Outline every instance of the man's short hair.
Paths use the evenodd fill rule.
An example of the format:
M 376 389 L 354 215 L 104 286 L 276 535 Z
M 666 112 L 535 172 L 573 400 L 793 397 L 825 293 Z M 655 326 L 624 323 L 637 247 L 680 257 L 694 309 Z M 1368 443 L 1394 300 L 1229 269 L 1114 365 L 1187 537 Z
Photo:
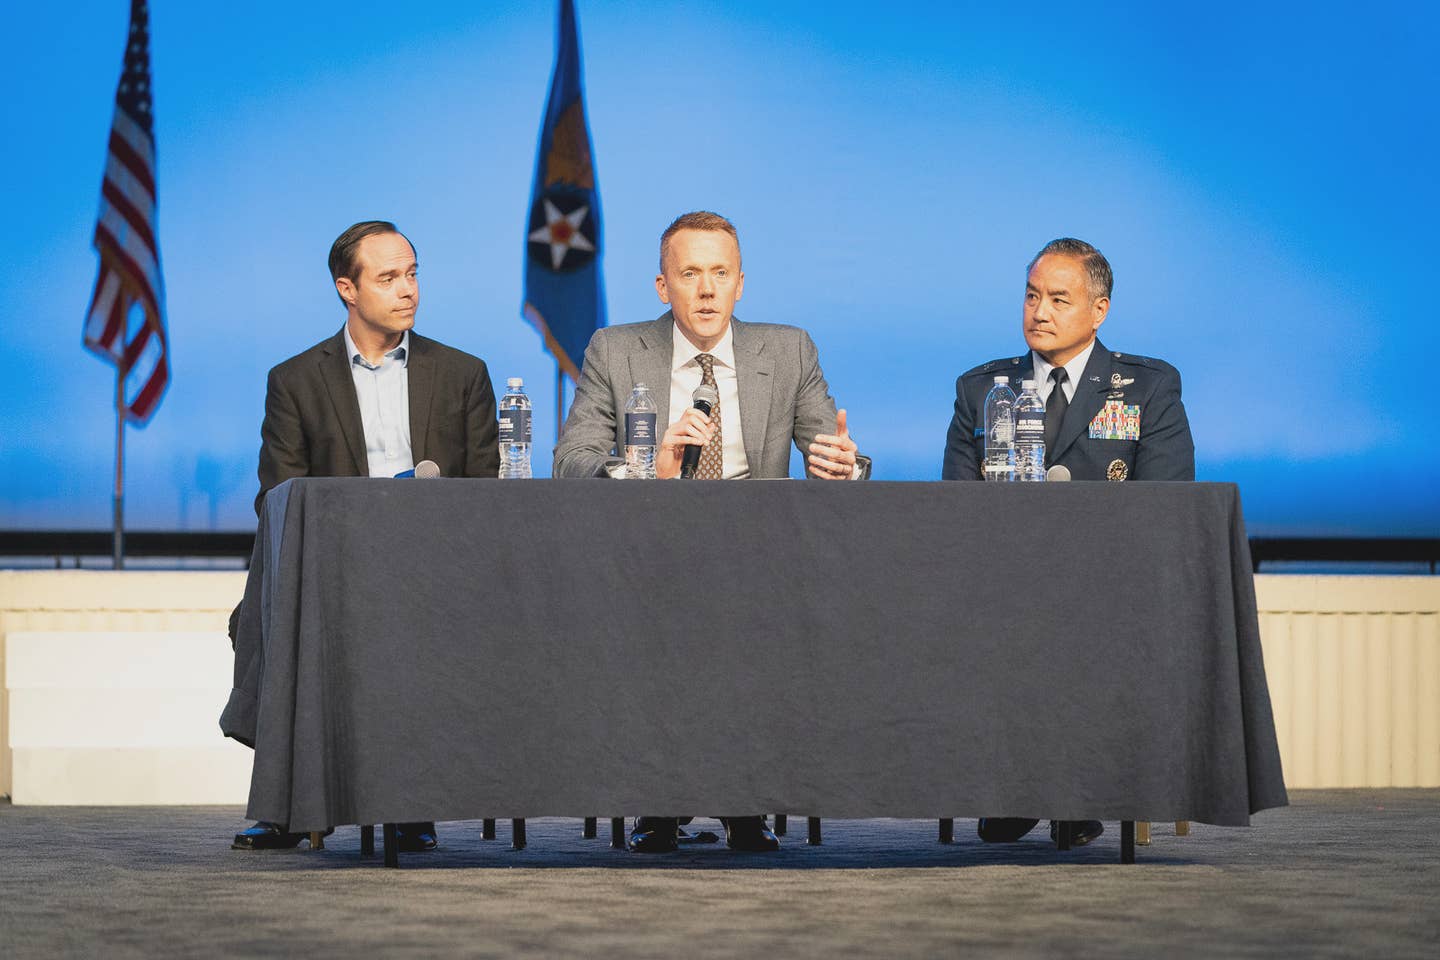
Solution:
M 343 276 L 349 279 L 354 283 L 358 283 L 357 250 L 360 243 L 369 236 L 384 234 L 396 234 L 410 242 L 398 229 L 394 223 L 388 221 L 373 220 L 358 222 L 346 229 L 333 243 L 329 253 L 328 263 L 333 281 Z
M 1089 292 L 1092 300 L 1102 298 L 1109 299 L 1113 288 L 1113 273 L 1107 260 L 1099 250 L 1087 242 L 1073 238 L 1059 238 L 1048 243 L 1036 254 L 1027 267 L 1027 276 L 1041 258 L 1050 254 L 1060 254 L 1074 257 L 1081 260 L 1087 275 Z
M 676 233 L 683 230 L 717 231 L 729 234 L 739 247 L 737 230 L 733 223 L 721 215 L 707 211 L 694 211 L 678 216 L 663 232 L 660 244 L 660 273 L 664 273 L 664 262 L 670 240 Z

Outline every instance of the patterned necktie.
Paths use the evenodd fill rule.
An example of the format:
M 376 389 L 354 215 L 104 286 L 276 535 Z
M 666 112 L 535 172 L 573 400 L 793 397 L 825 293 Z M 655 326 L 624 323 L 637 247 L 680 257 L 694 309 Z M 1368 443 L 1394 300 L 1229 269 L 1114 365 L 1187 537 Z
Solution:
M 720 407 L 718 402 L 711 412 L 711 418 L 716 428 L 714 436 L 711 441 L 704 445 L 695 475 L 695 479 L 722 479 L 724 475 L 722 454 L 723 438 Z M 715 358 L 707 353 L 698 354 L 696 358 L 702 369 L 702 383 L 716 389 L 718 395 L 718 388 L 713 369 Z
M 1067 370 L 1063 367 L 1057 367 L 1051 370 L 1049 377 L 1053 384 L 1045 410 L 1044 425 L 1044 436 L 1047 465 L 1050 465 L 1060 427 L 1068 407 L 1068 400 L 1063 388 L 1067 378 Z

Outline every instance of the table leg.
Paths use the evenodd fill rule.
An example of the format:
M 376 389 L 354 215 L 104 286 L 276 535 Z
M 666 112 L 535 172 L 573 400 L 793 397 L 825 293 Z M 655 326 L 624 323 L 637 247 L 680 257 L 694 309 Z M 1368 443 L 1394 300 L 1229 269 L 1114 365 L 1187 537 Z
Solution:
M 512 819 L 512 850 L 523 850 L 526 846 L 526 821 L 522 818 L 517 819 Z
M 482 820 L 482 840 L 494 840 L 496 835 L 496 821 L 492 818 L 486 818 Z
M 941 818 L 939 821 L 939 843 L 944 844 L 952 844 L 954 837 L 954 823 L 953 818 Z
M 1190 832 L 1190 821 L 1187 820 L 1175 821 L 1175 836 L 1188 836 Z
M 1151 842 L 1151 825 L 1149 821 L 1138 821 L 1136 824 L 1136 844 L 1142 846 L 1148 846 Z
M 807 817 L 807 824 L 808 832 L 807 845 L 821 845 L 822 841 L 821 834 L 821 818 L 817 817 Z
M 324 849 L 324 837 L 323 832 L 313 831 L 308 834 L 310 851 Z
M 1121 821 L 1121 864 L 1135 864 L 1135 821 Z
M 360 826 L 361 852 L 362 855 L 373 855 L 374 851 L 374 826 L 370 824 Z
M 388 868 L 398 868 L 398 848 L 396 823 L 384 823 L 382 826 L 384 866 Z
M 1069 851 L 1071 848 L 1071 828 L 1070 821 L 1061 820 L 1057 822 L 1057 846 L 1060 851 Z
M 582 839 L 595 839 L 597 835 L 597 817 L 585 817 L 583 823 Z
M 774 814 L 774 827 L 773 831 L 777 837 L 783 837 L 787 834 L 788 820 L 786 814 Z
M 611 818 L 611 840 L 610 845 L 612 849 L 622 850 L 626 849 L 625 820 L 623 817 Z

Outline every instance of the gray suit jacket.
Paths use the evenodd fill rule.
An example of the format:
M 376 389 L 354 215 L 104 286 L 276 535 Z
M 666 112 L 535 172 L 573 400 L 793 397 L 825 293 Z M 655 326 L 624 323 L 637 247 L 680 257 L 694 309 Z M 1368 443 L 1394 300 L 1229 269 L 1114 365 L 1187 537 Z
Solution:
M 817 348 L 805 330 L 785 325 L 744 323 L 732 318 L 733 339 L 744 447 L 751 478 L 783 478 L 789 476 L 791 442 L 805 455 L 815 435 L 836 431 L 836 407 L 819 365 Z M 654 321 L 598 329 L 586 349 L 581 374 L 562 435 L 554 450 L 553 476 L 570 478 L 606 476 L 605 465 L 624 457 L 624 408 L 636 382 L 648 385 L 658 406 L 657 430 L 662 432 L 669 422 L 669 411 L 674 319 L 669 311 Z

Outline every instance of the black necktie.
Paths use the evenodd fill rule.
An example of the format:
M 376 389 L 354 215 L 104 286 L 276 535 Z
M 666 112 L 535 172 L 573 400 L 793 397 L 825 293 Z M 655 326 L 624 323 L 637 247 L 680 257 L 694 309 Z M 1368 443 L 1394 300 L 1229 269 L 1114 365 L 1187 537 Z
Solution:
M 1055 367 L 1050 373 L 1049 377 L 1053 384 L 1045 410 L 1044 425 L 1044 435 L 1047 465 L 1050 464 L 1058 434 L 1068 406 L 1068 401 L 1063 387 L 1068 375 L 1065 367 Z

